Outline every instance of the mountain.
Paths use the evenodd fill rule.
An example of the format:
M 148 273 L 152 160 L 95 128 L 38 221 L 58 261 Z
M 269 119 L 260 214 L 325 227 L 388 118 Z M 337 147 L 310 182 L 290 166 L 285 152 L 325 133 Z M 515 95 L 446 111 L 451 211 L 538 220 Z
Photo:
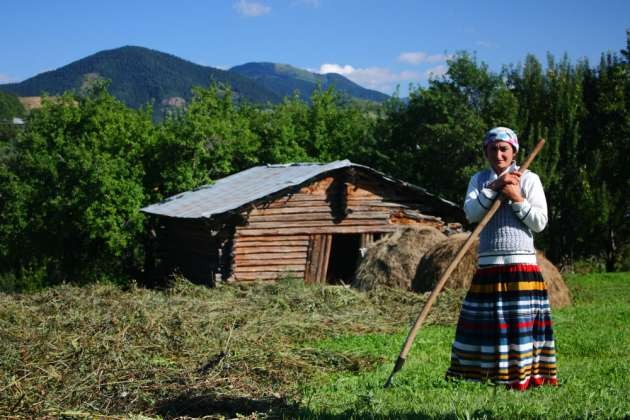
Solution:
M 318 83 L 325 89 L 332 86 L 354 98 L 370 101 L 381 102 L 389 97 L 385 94 L 364 88 L 338 74 L 317 74 L 288 65 L 269 63 L 249 63 L 226 70 L 199 65 L 172 55 L 143 47 L 126 46 L 102 51 L 73 62 L 58 69 L 42 73 L 18 83 L 0 84 L 0 91 L 11 93 L 22 97 L 39 97 L 44 92 L 50 95 L 58 95 L 69 90 L 79 91 L 91 82 L 100 78 L 110 80 L 109 92 L 129 106 L 135 108 L 153 102 L 156 118 L 164 115 L 165 110 L 184 107 L 192 96 L 191 88 L 195 86 L 208 86 L 214 81 L 231 86 L 237 100 L 244 100 L 255 103 L 278 103 L 286 96 L 292 96 L 296 90 L 307 102 Z
M 345 93 L 354 98 L 378 102 L 386 100 L 389 96 L 380 92 L 364 88 L 341 75 L 333 73 L 325 74 L 314 73 L 285 64 L 281 64 L 265 62 L 252 62 L 230 68 L 230 71 L 251 78 L 267 89 L 282 97 L 291 96 L 298 91 L 301 98 L 308 101 L 314 89 L 316 89 L 318 83 L 325 89 L 332 85 L 338 91 Z
M 55 70 L 42 73 L 19 83 L 6 84 L 0 85 L 0 91 L 13 93 L 19 96 L 38 96 L 45 92 L 51 95 L 57 95 L 69 90 L 77 90 L 95 78 L 103 78 L 111 80 L 109 88 L 110 93 L 131 107 L 137 108 L 154 100 L 156 109 L 181 106 L 192 97 L 191 88 L 195 86 L 207 86 L 214 81 L 230 85 L 237 98 L 242 98 L 252 102 L 261 103 L 269 102 L 276 103 L 280 101 L 281 97 L 252 80 L 237 73 L 200 65 L 190 62 L 169 54 L 137 46 L 126 46 L 120 48 L 102 51 L 74 62 Z

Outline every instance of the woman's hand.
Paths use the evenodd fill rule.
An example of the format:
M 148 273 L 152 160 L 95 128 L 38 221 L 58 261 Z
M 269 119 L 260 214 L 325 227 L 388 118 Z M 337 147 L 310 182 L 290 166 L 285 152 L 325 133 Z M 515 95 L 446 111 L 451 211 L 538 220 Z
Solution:
M 521 192 L 520 185 L 509 184 L 504 186 L 501 192 L 505 197 L 513 202 L 521 202 L 524 200 L 521 194 Z
M 523 198 L 521 194 L 520 185 L 520 178 L 522 174 L 518 171 L 508 173 L 504 174 L 487 186 L 494 190 L 502 193 L 505 197 L 514 202 L 522 202 Z
M 513 185 L 520 186 L 520 180 L 521 174 L 518 170 L 513 172 L 507 173 L 502 175 L 494 181 L 487 186 L 494 191 L 502 191 L 505 186 L 509 185 Z

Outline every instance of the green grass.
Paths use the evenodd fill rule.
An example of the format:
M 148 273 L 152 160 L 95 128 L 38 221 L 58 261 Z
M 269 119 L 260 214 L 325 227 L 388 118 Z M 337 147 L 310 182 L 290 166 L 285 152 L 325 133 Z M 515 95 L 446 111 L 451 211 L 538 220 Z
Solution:
M 630 273 L 577 276 L 567 279 L 576 305 L 554 312 L 560 385 L 520 393 L 485 384 L 444 381 L 461 292 L 445 292 L 430 315 L 429 324 L 420 331 L 403 370 L 396 375 L 393 388 L 382 389 L 410 325 L 427 297 L 389 288 L 366 293 L 340 287 L 305 286 L 301 281 L 281 281 L 275 284 L 229 285 L 210 290 L 180 280 L 169 292 L 133 288 L 126 290 L 107 284 L 76 287 L 65 285 L 32 294 L 0 294 L 0 417 L 74 417 L 104 415 L 140 415 L 169 418 L 176 416 L 228 418 L 244 415 L 295 418 L 516 418 L 618 418 L 630 416 L 629 356 L 630 340 Z
M 380 334 L 346 337 L 318 342 L 318 346 L 357 356 L 389 354 L 391 361 L 372 370 L 355 373 L 326 373 L 303 387 L 299 416 L 326 418 L 371 417 L 424 418 L 622 418 L 630 416 L 630 274 L 622 273 L 570 277 L 567 281 L 573 293 L 575 305 L 553 312 L 554 317 L 560 383 L 559 387 L 545 387 L 524 392 L 509 391 L 502 387 L 461 381 L 448 383 L 443 378 L 449 363 L 450 348 L 454 335 L 453 326 L 428 326 L 420 331 L 404 367 L 395 377 L 394 387 L 382 389 L 407 333 L 395 335 Z

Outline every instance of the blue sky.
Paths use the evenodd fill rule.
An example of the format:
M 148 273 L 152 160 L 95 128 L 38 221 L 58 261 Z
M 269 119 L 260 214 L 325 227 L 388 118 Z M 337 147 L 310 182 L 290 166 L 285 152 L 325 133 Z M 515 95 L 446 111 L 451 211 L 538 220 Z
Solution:
M 630 0 L 465 1 L 347 0 L 180 0 L 173 1 L 113 0 L 98 2 L 66 0 L 5 0 L 0 3 L 0 83 L 20 81 L 46 70 L 51 70 L 99 51 L 127 45 L 138 45 L 170 53 L 200 64 L 224 68 L 252 61 L 267 61 L 285 63 L 318 72 L 338 72 L 366 87 L 390 93 L 400 84 L 402 95 L 406 94 L 409 83 L 425 84 L 430 74 L 439 75 L 446 70 L 445 61 L 449 55 L 462 50 L 473 52 L 495 72 L 503 65 L 520 63 L 529 52 L 545 63 L 547 51 L 560 58 L 566 52 L 572 61 L 586 57 L 596 65 L 602 52 L 619 50 L 625 47 L 625 30 L 630 28 Z

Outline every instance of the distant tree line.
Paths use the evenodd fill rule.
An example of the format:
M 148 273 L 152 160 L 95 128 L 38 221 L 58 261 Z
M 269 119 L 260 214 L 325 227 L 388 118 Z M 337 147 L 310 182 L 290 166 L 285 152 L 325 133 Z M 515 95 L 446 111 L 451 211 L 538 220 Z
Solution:
M 18 99 L 16 95 L 0 92 L 0 141 L 5 141 L 16 136 L 18 128 L 14 123 L 14 118 L 22 118 L 26 115 L 26 111 Z
M 144 251 L 153 222 L 138 211 L 143 206 L 258 164 L 297 161 L 328 161 L 347 158 L 421 186 L 460 204 L 470 175 L 485 166 L 480 139 L 489 127 L 503 125 L 516 129 L 525 155 L 540 137 L 547 139 L 547 146 L 531 168 L 541 176 L 548 197 L 550 224 L 537 242 L 551 260 L 568 268 L 578 260 L 591 259 L 604 262 L 606 270 L 630 270 L 630 179 L 624 169 L 630 150 L 630 33 L 627 48 L 618 53 L 605 53 L 596 68 L 583 61 L 573 64 L 566 57 L 558 61 L 549 55 L 546 68 L 533 56 L 527 56 L 523 64 L 494 73 L 468 53 L 460 53 L 450 60 L 447 75 L 430 81 L 427 87 L 414 87 L 407 102 L 394 98 L 379 106 L 351 101 L 331 89 L 314 91 L 309 103 L 296 96 L 266 107 L 236 101 L 230 90 L 218 85 L 195 89 L 189 107 L 156 123 L 150 106 L 138 110 L 129 108 L 108 93 L 106 83 L 96 82 L 81 94 L 69 93 L 28 114 L 26 126 L 0 143 L 0 290 L 29 290 L 63 282 L 85 283 L 107 278 L 117 281 L 142 278 Z

